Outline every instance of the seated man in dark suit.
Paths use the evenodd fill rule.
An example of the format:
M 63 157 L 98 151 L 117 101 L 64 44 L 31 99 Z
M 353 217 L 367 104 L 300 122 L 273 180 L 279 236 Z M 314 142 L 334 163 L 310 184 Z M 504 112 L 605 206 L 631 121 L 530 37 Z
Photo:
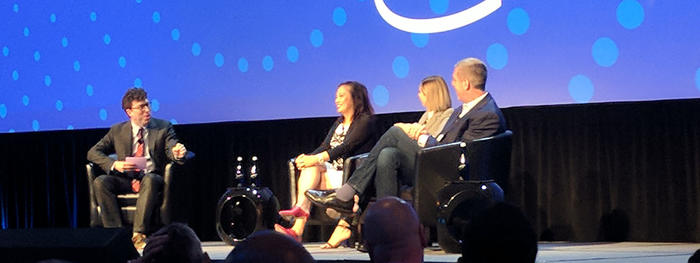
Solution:
M 350 214 L 354 203 L 353 196 L 357 194 L 362 198 L 369 185 L 374 182 L 376 189 L 388 185 L 395 188 L 396 183 L 385 183 L 381 180 L 396 180 L 380 173 L 387 170 L 383 165 L 390 165 L 401 170 L 413 169 L 416 154 L 421 148 L 459 141 L 469 141 L 490 136 L 504 132 L 506 128 L 504 117 L 494 100 L 485 90 L 487 75 L 486 65 L 481 61 L 475 58 L 468 58 L 460 61 L 455 65 L 452 77 L 452 85 L 458 97 L 464 104 L 454 110 L 443 129 L 437 137 L 429 136 L 423 126 L 410 124 L 398 124 L 388 130 L 373 147 L 368 156 L 342 187 L 335 190 L 325 191 L 308 190 L 306 195 L 313 203 L 320 206 L 334 209 L 341 213 Z M 412 186 L 413 178 L 409 178 L 408 173 L 403 173 L 399 179 Z M 383 156 L 386 152 L 390 156 Z
M 133 227 L 133 235 L 132 240 L 136 248 L 142 249 L 145 245 L 146 234 L 155 231 L 151 226 L 152 218 L 158 206 L 157 196 L 163 187 L 164 182 L 161 175 L 166 164 L 170 161 L 182 162 L 187 151 L 183 144 L 179 143 L 171 124 L 165 120 L 151 118 L 151 111 L 146 92 L 140 88 L 130 88 L 122 98 L 122 107 L 130 120 L 112 126 L 106 135 L 88 151 L 87 160 L 99 165 L 107 174 L 98 177 L 93 181 L 96 194 L 97 202 L 101 209 L 102 221 L 104 228 L 122 227 L 121 213 L 117 201 L 116 195 L 126 193 L 141 192 L 137 201 Z M 147 166 L 143 170 L 139 169 L 135 163 L 125 161 L 126 157 L 145 157 Z M 113 153 L 117 153 L 117 161 L 107 157 Z

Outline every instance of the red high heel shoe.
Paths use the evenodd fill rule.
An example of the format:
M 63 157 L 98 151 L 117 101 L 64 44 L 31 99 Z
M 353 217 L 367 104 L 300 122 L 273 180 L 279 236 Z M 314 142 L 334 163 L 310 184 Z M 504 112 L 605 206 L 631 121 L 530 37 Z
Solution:
M 292 216 L 297 218 L 301 217 L 305 218 L 309 216 L 309 213 L 305 211 L 300 207 L 299 206 L 295 206 L 291 209 L 285 210 L 280 210 L 279 213 L 280 216 Z
M 287 228 L 284 227 L 278 224 L 275 224 L 274 227 L 276 231 L 286 235 L 292 238 L 298 242 L 301 243 L 301 237 L 296 234 L 296 232 L 291 229 Z

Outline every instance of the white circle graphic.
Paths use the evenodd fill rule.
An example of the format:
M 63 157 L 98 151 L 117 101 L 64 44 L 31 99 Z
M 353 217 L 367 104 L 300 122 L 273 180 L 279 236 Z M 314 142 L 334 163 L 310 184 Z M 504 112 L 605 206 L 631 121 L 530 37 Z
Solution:
M 424 19 L 417 19 L 400 16 L 389 9 L 383 0 L 374 0 L 375 5 L 381 17 L 390 25 L 400 30 L 413 33 L 435 33 L 449 31 L 466 26 L 487 16 L 502 6 L 502 0 L 485 0 L 467 9 L 451 15 L 440 17 Z

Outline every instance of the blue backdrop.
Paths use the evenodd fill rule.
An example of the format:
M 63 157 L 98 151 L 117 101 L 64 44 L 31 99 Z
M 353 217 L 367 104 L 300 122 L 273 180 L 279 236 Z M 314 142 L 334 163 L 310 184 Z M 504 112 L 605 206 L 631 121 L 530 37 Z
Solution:
M 697 12 L 700 2 L 693 0 L 663 1 L 652 0 L 578 1 L 486 1 L 498 8 L 472 23 L 442 32 L 413 34 L 393 26 L 379 13 L 377 7 L 384 2 L 394 14 L 412 18 L 451 18 L 465 10 L 469 11 L 483 1 L 463 0 L 433 0 L 411 1 L 390 0 L 244 1 L 163 1 L 134 0 L 126 1 L 0 1 L 0 66 L 0 133 L 105 127 L 127 118 L 120 107 L 121 96 L 128 87 L 141 86 L 147 89 L 153 105 L 154 116 L 181 123 L 276 119 L 336 115 L 333 100 L 336 84 L 346 80 L 357 80 L 367 85 L 375 109 L 380 113 L 421 109 L 416 93 L 419 81 L 425 76 L 438 74 L 450 81 L 452 66 L 460 59 L 471 56 L 484 60 L 490 69 L 487 87 L 502 106 L 649 100 L 700 97 L 700 17 Z

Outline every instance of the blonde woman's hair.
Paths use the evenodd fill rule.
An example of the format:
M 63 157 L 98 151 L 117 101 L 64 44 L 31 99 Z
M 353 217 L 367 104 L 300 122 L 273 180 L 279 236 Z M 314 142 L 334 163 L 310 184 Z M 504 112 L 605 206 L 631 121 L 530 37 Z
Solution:
M 426 99 L 426 109 L 429 111 L 443 111 L 451 107 L 451 101 L 448 88 L 446 82 L 442 77 L 438 76 L 430 76 L 423 79 L 419 87 L 419 91 L 425 95 Z

